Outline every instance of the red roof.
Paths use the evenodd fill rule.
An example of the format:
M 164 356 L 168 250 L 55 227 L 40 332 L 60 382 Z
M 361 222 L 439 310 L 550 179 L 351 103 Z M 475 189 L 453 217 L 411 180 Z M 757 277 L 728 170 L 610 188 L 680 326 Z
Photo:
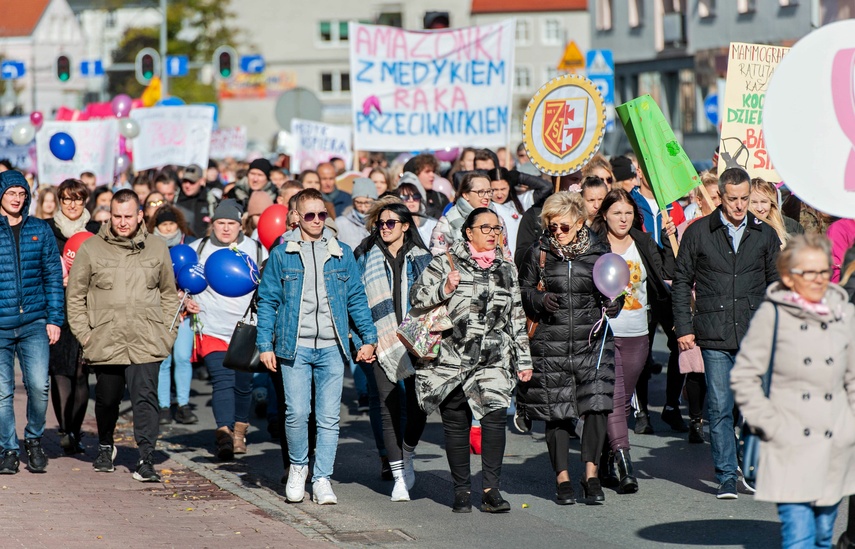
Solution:
M 35 29 L 42 15 L 50 2 L 50 0 L 0 0 L 0 13 L 2 16 L 0 19 L 0 37 L 23 37 L 30 36 Z
M 536 2 L 529 0 L 472 0 L 471 13 L 475 14 L 498 13 L 507 13 L 514 12 L 518 13 L 533 12 L 558 11 L 587 11 L 587 0 L 540 0 Z

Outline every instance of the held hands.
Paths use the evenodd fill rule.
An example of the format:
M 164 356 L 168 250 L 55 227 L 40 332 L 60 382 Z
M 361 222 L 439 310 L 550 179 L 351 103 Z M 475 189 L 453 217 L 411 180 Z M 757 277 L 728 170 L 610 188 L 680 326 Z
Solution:
M 58 340 L 60 336 L 60 327 L 51 324 L 47 324 L 46 329 L 49 340 L 49 344 L 51 345 L 55 344 Z
M 452 270 L 449 274 L 445 284 L 445 294 L 452 294 L 458 286 L 460 282 L 460 272 L 457 270 Z
M 546 311 L 550 313 L 556 313 L 559 309 L 559 305 L 558 296 L 554 293 L 546 293 L 543 297 L 543 306 Z
M 678 346 L 680 351 L 687 351 L 695 347 L 695 336 L 692 334 L 688 334 L 678 338 Z
M 375 351 L 375 346 L 368 344 L 362 346 L 357 352 L 355 359 L 354 358 L 355 362 L 372 362 L 376 360 Z
M 264 352 L 260 353 L 260 360 L 265 367 L 271 372 L 277 372 L 277 365 L 275 353 L 271 351 L 269 352 Z
M 533 370 L 529 369 L 530 370 L 525 370 L 517 372 L 518 379 L 522 382 L 527 382 L 531 380 Z

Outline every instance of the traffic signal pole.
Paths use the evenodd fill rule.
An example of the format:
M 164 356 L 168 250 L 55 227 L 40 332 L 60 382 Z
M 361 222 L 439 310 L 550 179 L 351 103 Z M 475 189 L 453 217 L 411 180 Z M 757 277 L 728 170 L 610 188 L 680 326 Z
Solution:
M 159 46 L 161 62 L 161 97 L 164 98 L 168 96 L 168 82 L 167 51 L 167 6 L 168 0 L 160 0 L 160 9 L 162 13 L 162 19 L 160 29 Z

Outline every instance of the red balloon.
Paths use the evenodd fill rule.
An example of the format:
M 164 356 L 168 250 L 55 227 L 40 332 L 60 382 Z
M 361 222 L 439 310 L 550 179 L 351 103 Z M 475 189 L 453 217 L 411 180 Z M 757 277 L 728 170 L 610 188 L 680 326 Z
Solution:
M 260 242 L 269 250 L 275 241 L 288 230 L 287 219 L 288 210 L 286 206 L 279 204 L 274 204 L 265 209 L 259 219 L 257 228 Z
M 76 254 L 82 243 L 95 235 L 90 232 L 85 231 L 83 232 L 77 233 L 68 239 L 63 249 L 62 258 L 69 270 L 70 270 L 76 256 Z

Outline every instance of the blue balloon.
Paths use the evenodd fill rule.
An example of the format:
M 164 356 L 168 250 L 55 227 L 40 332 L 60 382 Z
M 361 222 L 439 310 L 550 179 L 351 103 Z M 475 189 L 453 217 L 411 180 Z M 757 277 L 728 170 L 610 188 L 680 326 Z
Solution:
M 76 152 L 76 147 L 74 141 L 71 136 L 63 132 L 58 132 L 49 139 L 49 148 L 56 158 L 63 161 L 67 161 L 72 160 Z
M 198 263 L 194 263 L 183 267 L 178 274 L 177 279 L 179 288 L 192 295 L 196 295 L 202 293 L 209 286 L 205 276 L 204 268 Z
M 212 254 L 207 260 L 204 268 L 205 276 L 213 290 L 226 297 L 241 297 L 254 291 L 258 285 L 259 277 L 259 269 L 253 260 L 243 252 L 224 249 Z
M 180 97 L 171 96 L 160 100 L 156 104 L 156 106 L 182 106 L 186 104 Z
M 170 253 L 174 274 L 177 279 L 180 272 L 185 266 L 195 264 L 199 262 L 198 256 L 195 250 L 191 246 L 184 244 L 180 244 L 170 248 Z

